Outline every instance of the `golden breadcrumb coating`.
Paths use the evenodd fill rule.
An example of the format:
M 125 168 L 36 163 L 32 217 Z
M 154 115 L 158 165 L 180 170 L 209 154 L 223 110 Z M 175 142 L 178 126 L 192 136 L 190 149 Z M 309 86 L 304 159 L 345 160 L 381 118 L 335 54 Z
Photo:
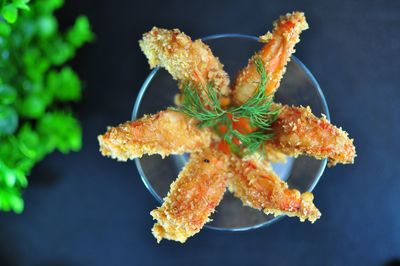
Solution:
M 277 176 L 268 162 L 254 156 L 246 158 L 240 159 L 235 156 L 231 156 L 231 165 L 230 170 L 233 174 L 228 177 L 228 188 L 234 195 L 242 200 L 243 204 L 258 209 L 263 210 L 266 214 L 295 216 L 300 218 L 301 221 L 309 220 L 312 223 L 320 217 L 320 213 L 313 203 L 313 195 L 309 192 L 301 193 L 297 190 L 288 188 L 288 185 Z
M 181 113 L 170 110 L 166 110 L 153 115 L 146 115 L 142 118 L 135 121 L 129 121 L 116 127 L 109 127 L 107 132 L 103 135 L 98 136 L 101 153 L 105 156 L 109 156 L 115 159 L 122 161 L 139 157 L 145 154 L 159 154 L 163 157 L 167 155 L 198 151 L 204 147 L 208 147 L 211 141 L 212 133 L 209 129 L 198 129 L 196 120 L 192 119 Z
M 296 156 L 302 154 L 312 156 L 318 159 L 329 158 L 329 166 L 333 166 L 338 163 L 347 164 L 353 163 L 356 155 L 355 147 L 353 144 L 353 139 L 349 138 L 347 133 L 340 128 L 334 127 L 325 117 L 319 118 L 315 117 L 312 113 L 310 107 L 294 107 L 283 105 L 277 119 L 272 125 L 272 129 L 274 134 L 274 138 L 267 142 L 267 147 L 270 145 L 290 156 Z M 275 107 L 280 106 L 276 103 Z
M 290 60 L 291 54 L 295 52 L 294 45 L 300 41 L 299 35 L 302 31 L 308 29 L 308 25 L 303 12 L 293 12 L 280 17 L 277 21 L 274 22 L 274 28 L 272 32 L 260 37 L 260 41 L 267 42 L 258 53 L 255 54 L 249 61 L 248 65 L 240 71 L 236 79 L 233 91 L 233 102 L 238 105 L 242 104 L 248 100 L 254 94 L 257 89 L 259 79 L 259 75 L 256 70 L 255 61 L 256 58 L 261 58 L 263 62 L 268 75 L 268 81 L 265 90 L 265 94 L 272 94 L 278 88 L 283 75 L 286 70 L 286 63 Z
M 180 173 L 178 179 L 173 182 L 169 192 L 162 206 L 152 211 L 151 214 L 157 221 L 152 230 L 153 234 L 159 243 L 163 238 L 177 241 L 184 243 L 190 237 L 199 232 L 206 222 L 210 221 L 209 216 L 214 212 L 215 208 L 221 200 L 226 189 L 228 165 L 226 155 L 213 149 L 207 149 L 198 153 L 192 153 L 188 162 Z
M 145 33 L 139 43 L 141 49 L 147 58 L 152 69 L 158 65 L 166 69 L 181 85 L 185 82 L 189 81 L 195 84 L 202 85 L 206 85 L 211 82 L 218 88 L 221 95 L 226 96 L 230 95 L 229 78 L 218 58 L 214 56 L 210 48 L 200 40 L 192 41 L 190 37 L 186 35 L 177 29 L 170 30 L 154 27 L 150 31 Z M 201 91 L 201 95 L 205 92 Z
M 275 146 L 266 144 L 265 146 L 264 144 L 265 154 L 265 159 L 270 162 L 273 163 L 285 163 L 287 160 L 287 155 L 280 150 Z

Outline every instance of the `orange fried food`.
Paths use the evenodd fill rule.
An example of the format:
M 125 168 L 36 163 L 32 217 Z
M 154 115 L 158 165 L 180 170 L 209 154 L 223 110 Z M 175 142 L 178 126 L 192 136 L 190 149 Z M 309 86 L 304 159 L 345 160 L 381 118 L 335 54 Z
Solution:
M 213 149 L 207 149 L 198 153 L 192 153 L 188 162 L 179 175 L 178 179 L 172 183 L 170 190 L 162 206 L 152 211 L 151 214 L 157 221 L 152 230 L 153 234 L 159 243 L 163 238 L 177 241 L 184 243 L 190 237 L 199 232 L 206 222 L 210 221 L 209 217 L 221 200 L 226 189 L 227 177 L 227 158 L 224 154 Z
M 293 189 L 289 189 L 287 184 L 278 177 L 272 169 L 268 162 L 259 158 L 245 158 L 241 159 L 231 156 L 231 166 L 230 170 L 233 174 L 228 177 L 228 188 L 236 197 L 240 198 L 245 205 L 258 209 L 263 210 L 266 214 L 295 216 L 300 218 L 301 221 L 309 220 L 312 223 L 320 217 L 320 213 L 313 203 L 313 195 L 309 191 L 302 194 L 297 190 Z
M 302 154 L 312 156 L 318 159 L 329 158 L 329 166 L 333 166 L 338 163 L 347 164 L 353 163 L 356 155 L 355 147 L 353 144 L 353 139 L 349 138 L 347 133 L 340 128 L 334 127 L 325 117 L 319 118 L 315 117 L 312 113 L 310 107 L 294 107 L 283 105 L 277 120 L 272 125 L 272 129 L 275 137 L 267 142 L 267 146 L 271 146 L 276 148 L 286 154 L 292 156 L 296 156 Z M 275 106 L 279 106 L 277 103 Z
M 152 69 L 158 65 L 166 69 L 181 85 L 185 82 L 189 81 L 197 85 L 201 85 L 205 86 L 209 83 L 213 83 L 219 90 L 222 96 L 227 96 L 230 94 L 229 83 L 229 78 L 218 58 L 214 56 L 210 48 L 200 40 L 191 41 L 191 38 L 177 29 L 170 30 L 153 27 L 152 30 L 144 34 L 142 40 L 139 41 L 140 47 L 147 58 Z M 203 95 L 203 90 L 200 95 Z M 201 88 L 201 86 L 196 87 Z
M 287 155 L 280 150 L 276 147 L 277 146 L 265 144 L 267 145 L 264 145 L 264 151 L 265 159 L 270 162 L 273 163 L 283 163 L 287 162 Z
M 265 94 L 271 94 L 278 88 L 283 75 L 286 70 L 286 65 L 289 60 L 292 53 L 294 53 L 294 45 L 300 41 L 299 35 L 302 31 L 308 28 L 308 26 L 304 14 L 300 12 L 293 12 L 280 17 L 277 21 L 274 22 L 274 28 L 272 32 L 260 37 L 260 41 L 265 41 L 267 42 L 258 53 L 255 54 L 249 61 L 248 65 L 240 71 L 236 79 L 233 91 L 233 101 L 237 106 L 244 103 L 256 92 L 259 79 L 259 75 L 256 70 L 256 66 L 254 60 L 259 57 L 264 63 L 269 79 L 265 88 Z
M 182 154 L 188 152 L 198 151 L 210 145 L 212 134 L 210 129 L 198 129 L 196 120 L 192 119 L 181 113 L 170 110 L 166 110 L 153 115 L 146 115 L 142 118 L 135 121 L 128 121 L 116 127 L 110 127 L 105 134 L 98 136 L 101 152 L 104 156 L 108 156 L 123 161 L 139 157 L 145 154 L 159 154 L 163 157 L 170 154 Z

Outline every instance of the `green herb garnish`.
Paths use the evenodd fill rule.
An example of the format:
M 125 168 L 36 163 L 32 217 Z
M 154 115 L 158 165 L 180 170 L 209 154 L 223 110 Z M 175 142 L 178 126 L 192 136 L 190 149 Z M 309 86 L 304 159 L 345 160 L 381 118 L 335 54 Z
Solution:
M 270 131 L 270 126 L 276 119 L 279 113 L 279 109 L 269 110 L 273 101 L 273 95 L 265 95 L 265 88 L 268 78 L 263 64 L 261 59 L 257 58 L 255 62 L 257 70 L 260 76 L 257 91 L 247 102 L 239 106 L 225 109 L 221 106 L 218 96 L 218 91 L 214 88 L 213 84 L 208 84 L 206 87 L 200 88 L 191 83 L 185 83 L 183 90 L 183 98 L 181 107 L 172 109 L 183 113 L 198 120 L 200 128 L 211 127 L 230 145 L 232 151 L 240 155 L 253 153 L 263 149 L 264 142 L 274 136 Z M 240 118 L 248 118 L 251 127 L 257 128 L 257 130 L 245 134 L 240 132 L 233 127 L 232 122 L 236 122 Z M 221 134 L 217 127 L 226 126 L 226 132 Z M 235 144 L 232 138 L 237 138 L 241 144 Z M 201 97 L 199 93 L 202 89 L 205 93 L 205 97 Z

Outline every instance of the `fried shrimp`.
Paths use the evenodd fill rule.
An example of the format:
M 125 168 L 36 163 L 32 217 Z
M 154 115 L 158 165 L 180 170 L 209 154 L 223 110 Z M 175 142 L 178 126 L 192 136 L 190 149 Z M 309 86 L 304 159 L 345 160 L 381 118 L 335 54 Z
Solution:
M 190 237 L 199 232 L 206 222 L 210 221 L 209 217 L 221 200 L 226 189 L 228 165 L 226 155 L 213 149 L 207 149 L 198 153 L 192 153 L 188 162 L 180 173 L 178 178 L 172 184 L 170 190 L 161 207 L 152 211 L 151 214 L 157 221 L 152 230 L 154 236 L 159 243 L 163 238 L 177 241 L 184 243 Z
M 282 77 L 286 70 L 286 65 L 290 58 L 291 54 L 295 52 L 294 45 L 300 41 L 299 35 L 302 31 L 307 29 L 308 27 L 304 14 L 300 12 L 293 12 L 280 17 L 277 21 L 274 22 L 274 28 L 272 32 L 260 37 L 260 41 L 267 42 L 258 53 L 255 54 L 249 61 L 248 65 L 240 71 L 236 79 L 233 91 L 233 101 L 236 105 L 240 105 L 247 101 L 256 92 L 259 79 L 259 75 L 256 70 L 255 59 L 260 57 L 264 63 L 264 66 L 269 76 L 269 79 L 265 88 L 265 94 L 273 94 L 279 86 Z
M 288 188 L 288 185 L 277 176 L 267 161 L 254 157 L 240 159 L 232 155 L 231 160 L 231 168 L 232 174 L 228 179 L 228 188 L 234 195 L 242 200 L 243 204 L 263 211 L 267 214 L 272 214 L 276 216 L 284 214 L 285 215 L 299 217 L 301 221 L 308 220 L 313 223 L 320 217 L 320 213 L 313 203 L 313 195 L 309 192 L 301 193 L 297 190 Z
M 230 93 L 228 74 L 223 70 L 223 66 L 220 62 L 218 58 L 214 56 L 210 48 L 200 40 L 192 41 L 190 37 L 186 35 L 177 29 L 169 30 L 153 27 L 151 31 L 145 33 L 139 43 L 141 49 L 147 58 L 151 69 L 158 65 L 164 68 L 171 74 L 174 79 L 178 81 L 181 88 L 184 83 L 188 81 L 201 86 L 197 86 L 198 90 L 211 82 L 219 90 L 220 96 L 228 96 Z M 205 92 L 201 89 L 200 96 Z
M 275 146 L 266 144 L 265 146 L 264 144 L 264 151 L 265 159 L 270 162 L 273 163 L 286 163 L 287 161 L 287 155 L 280 150 Z
M 295 156 L 302 154 L 312 156 L 318 159 L 329 158 L 329 166 L 333 166 L 338 163 L 347 164 L 353 163 L 356 155 L 355 147 L 353 144 L 353 139 L 349 138 L 347 133 L 340 128 L 334 127 L 325 117 L 319 118 L 315 117 L 312 113 L 310 107 L 294 107 L 283 105 L 277 119 L 272 125 L 272 129 L 274 134 L 274 138 L 266 143 L 267 147 L 271 146 L 288 155 Z M 279 106 L 277 103 L 275 106 Z
M 103 155 L 122 161 L 139 157 L 145 154 L 159 154 L 163 157 L 167 155 L 198 151 L 210 145 L 212 134 L 211 129 L 200 129 L 196 126 L 197 121 L 181 113 L 170 110 L 166 110 L 153 115 L 147 115 L 142 118 L 135 121 L 129 121 L 116 127 L 110 127 L 104 135 L 97 136 L 100 144 L 100 150 Z
M 178 29 L 170 30 L 154 27 L 142 37 L 139 44 L 151 68 L 158 66 L 167 70 L 178 83 L 179 89 L 173 101 L 180 107 L 165 110 L 153 115 L 147 115 L 135 121 L 128 121 L 116 127 L 109 127 L 106 133 L 98 137 L 101 154 L 121 161 L 159 153 L 162 157 L 174 154 L 190 153 L 190 158 L 170 187 L 162 205 L 150 212 L 155 222 L 151 232 L 159 243 L 164 238 L 183 243 L 202 229 L 222 199 L 226 188 L 246 205 L 272 215 L 287 215 L 314 223 L 322 215 L 313 202 L 314 194 L 293 189 L 274 172 L 271 162 L 284 162 L 287 156 L 307 155 L 320 159 L 328 158 L 330 166 L 353 163 L 356 153 L 353 141 L 344 130 L 333 125 L 323 116 L 319 118 L 312 114 L 310 107 L 297 107 L 274 103 L 272 97 L 279 86 L 295 46 L 299 42 L 301 32 L 309 27 L 302 12 L 291 12 L 274 21 L 272 32 L 258 38 L 264 45 L 238 74 L 233 85 L 229 85 L 229 78 L 218 58 L 214 56 L 210 48 L 200 40 L 193 40 Z

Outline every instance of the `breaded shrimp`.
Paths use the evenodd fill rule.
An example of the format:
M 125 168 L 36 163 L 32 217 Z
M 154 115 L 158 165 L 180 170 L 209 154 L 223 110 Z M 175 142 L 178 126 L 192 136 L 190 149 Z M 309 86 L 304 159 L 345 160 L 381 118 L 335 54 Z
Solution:
M 158 65 L 166 69 L 181 86 L 186 82 L 191 82 L 197 85 L 199 89 L 209 83 L 213 83 L 221 95 L 219 96 L 228 96 L 230 93 L 229 82 L 229 78 L 218 58 L 214 56 L 210 48 L 200 40 L 192 41 L 190 37 L 181 32 L 177 29 L 169 30 L 153 27 L 151 31 L 145 33 L 139 43 L 141 49 L 147 58 L 152 69 Z M 204 95 L 203 89 L 199 95 Z
M 349 138 L 347 133 L 340 128 L 334 127 L 325 117 L 319 118 L 315 117 L 312 113 L 310 107 L 294 107 L 283 105 L 277 119 L 272 125 L 272 130 L 274 134 L 274 138 L 266 143 L 267 147 L 270 146 L 274 147 L 286 154 L 292 156 L 296 156 L 302 154 L 312 156 L 318 159 L 329 158 L 329 166 L 333 166 L 338 163 L 347 164 L 353 163 L 356 155 L 355 147 L 353 144 L 353 139 Z M 280 105 L 275 104 L 275 108 Z
M 320 213 L 313 203 L 313 195 L 309 192 L 301 193 L 297 190 L 288 188 L 288 185 L 277 176 L 268 162 L 254 156 L 247 158 L 240 159 L 232 155 L 231 160 L 231 167 L 232 175 L 229 175 L 228 182 L 228 188 L 233 194 L 242 200 L 243 204 L 263 211 L 267 214 L 272 214 L 276 216 L 284 214 L 290 216 L 294 216 L 299 217 L 301 221 L 309 220 L 312 223 L 320 217 Z
M 264 144 L 265 158 L 266 160 L 272 163 L 285 163 L 287 160 L 287 155 L 280 150 L 275 146 L 266 144 L 265 146 Z
M 173 182 L 169 192 L 162 206 L 152 211 L 151 214 L 157 221 L 152 230 L 153 234 L 159 243 L 163 238 L 177 241 L 184 243 L 190 237 L 199 232 L 206 222 L 210 221 L 209 217 L 221 200 L 226 189 L 227 179 L 227 156 L 222 153 L 210 148 L 198 153 L 192 153 L 188 162 L 180 173 L 178 179 Z
M 146 115 L 141 119 L 134 121 L 129 121 L 116 127 L 110 127 L 107 132 L 103 135 L 98 136 L 101 152 L 104 156 L 108 156 L 123 161 L 139 157 L 145 154 L 159 154 L 163 157 L 167 155 L 198 151 L 210 145 L 212 134 L 211 129 L 199 129 L 197 126 L 197 121 L 181 113 L 167 109 L 154 115 Z
M 261 58 L 263 62 L 269 78 L 265 90 L 265 94 L 272 94 L 278 88 L 283 75 L 286 70 L 286 65 L 290 58 L 291 54 L 295 51 L 294 46 L 300 40 L 299 36 L 302 31 L 307 29 L 308 27 L 304 14 L 300 12 L 293 12 L 280 17 L 277 21 L 274 22 L 274 28 L 272 32 L 260 37 L 260 41 L 267 42 L 258 53 L 255 54 L 249 61 L 248 65 L 240 71 L 236 79 L 233 91 L 233 102 L 237 105 L 243 104 L 245 102 L 254 94 L 257 88 L 259 77 L 254 60 L 257 58 Z

